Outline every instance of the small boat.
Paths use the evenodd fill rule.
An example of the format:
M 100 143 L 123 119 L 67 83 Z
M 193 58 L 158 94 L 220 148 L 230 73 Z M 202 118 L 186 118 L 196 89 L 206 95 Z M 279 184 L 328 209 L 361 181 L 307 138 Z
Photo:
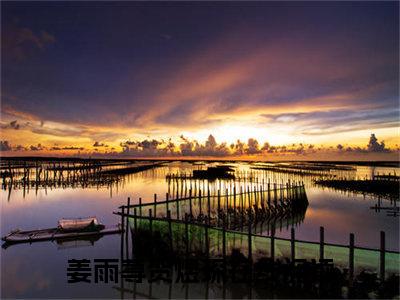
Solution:
M 97 217 L 91 217 L 89 218 L 64 219 L 58 220 L 58 227 L 54 228 L 42 229 L 27 231 L 22 231 L 18 229 L 10 232 L 10 233 L 1 239 L 7 243 L 30 243 L 38 241 L 55 240 L 74 239 L 92 236 L 100 236 L 109 234 L 120 233 L 122 229 L 120 224 L 113 226 L 106 226 L 98 222 Z
M 205 170 L 192 170 L 193 178 L 200 179 L 207 179 L 214 180 L 218 178 L 225 179 L 233 179 L 236 177 L 233 173 L 234 169 L 230 168 L 232 167 L 221 165 L 223 166 L 209 167 Z

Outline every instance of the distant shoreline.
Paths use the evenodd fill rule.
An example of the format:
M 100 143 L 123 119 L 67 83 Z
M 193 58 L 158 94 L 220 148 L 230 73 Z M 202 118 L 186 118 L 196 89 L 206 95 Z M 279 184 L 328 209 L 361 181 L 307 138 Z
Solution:
M 283 162 L 287 163 L 292 162 L 331 164 L 353 165 L 362 166 L 385 167 L 400 167 L 400 161 L 376 161 L 338 160 L 270 160 L 266 159 L 264 160 L 248 158 L 236 158 L 228 157 L 224 158 L 206 157 L 148 157 L 126 158 L 111 158 L 103 157 L 105 158 L 69 157 L 29 156 L 7 156 L 5 157 L 0 157 L 1 160 L 9 160 L 16 161 L 14 160 L 35 161 L 105 161 L 103 160 L 112 161 L 165 161 L 172 162 L 176 161 L 183 162 L 197 162 L 201 161 L 208 162 L 251 162 L 255 163 L 260 162 L 269 162 L 274 163 Z

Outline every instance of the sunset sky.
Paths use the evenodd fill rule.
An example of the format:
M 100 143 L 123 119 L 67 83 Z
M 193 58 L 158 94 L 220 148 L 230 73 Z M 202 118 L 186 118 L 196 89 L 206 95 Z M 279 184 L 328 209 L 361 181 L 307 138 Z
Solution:
M 1 136 L 3 155 L 66 155 L 80 153 L 129 152 L 130 147 L 155 151 L 160 148 L 183 152 L 186 146 L 204 145 L 202 154 L 210 154 L 206 150 L 225 147 L 220 155 L 228 155 L 240 148 L 239 138 L 248 153 L 252 147 L 267 150 L 277 146 L 293 149 L 340 149 L 339 144 L 346 148 L 364 150 L 373 132 L 381 143 L 382 139 L 388 151 L 399 148 L 399 2 L 341 2 L 209 2 L 205 3 L 187 2 L 85 2 L 2 2 Z M 249 137 L 257 141 L 256 147 Z

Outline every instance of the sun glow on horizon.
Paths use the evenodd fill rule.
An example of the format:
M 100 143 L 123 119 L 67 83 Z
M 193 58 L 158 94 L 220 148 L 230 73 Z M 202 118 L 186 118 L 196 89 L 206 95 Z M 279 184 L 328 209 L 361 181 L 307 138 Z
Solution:
M 234 124 L 227 123 L 220 126 L 204 129 L 197 131 L 186 131 L 182 132 L 183 136 L 200 141 L 206 140 L 209 135 L 213 135 L 218 142 L 224 142 L 228 144 L 234 143 L 238 140 L 243 142 L 247 142 L 249 138 L 254 138 L 261 144 L 267 142 L 274 145 L 282 145 L 290 143 L 294 143 L 296 138 L 293 136 L 291 136 L 283 130 L 279 133 L 268 128 L 264 128 L 255 126 Z

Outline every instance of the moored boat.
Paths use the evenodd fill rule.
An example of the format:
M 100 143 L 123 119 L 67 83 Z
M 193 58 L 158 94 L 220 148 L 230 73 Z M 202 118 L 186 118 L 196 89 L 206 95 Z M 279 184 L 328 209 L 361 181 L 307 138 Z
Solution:
M 30 243 L 38 241 L 54 240 L 71 239 L 92 236 L 98 236 L 117 233 L 123 231 L 120 224 L 113 226 L 106 226 L 98 222 L 98 220 L 94 217 L 90 218 L 63 219 L 58 222 L 58 227 L 53 228 L 24 231 L 18 229 L 10 232 L 10 233 L 2 238 L 2 240 L 8 243 Z

